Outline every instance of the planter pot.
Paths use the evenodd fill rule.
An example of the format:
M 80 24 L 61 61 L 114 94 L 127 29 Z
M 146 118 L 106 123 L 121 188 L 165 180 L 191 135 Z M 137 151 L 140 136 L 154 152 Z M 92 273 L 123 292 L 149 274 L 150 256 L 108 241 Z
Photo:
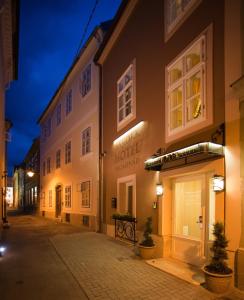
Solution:
M 208 272 L 203 266 L 202 271 L 204 272 L 205 276 L 206 285 L 207 289 L 215 293 L 217 293 L 219 294 L 227 292 L 230 287 L 232 279 L 232 273 L 228 274 L 219 274 Z
M 139 250 L 140 254 L 140 256 L 144 259 L 149 259 L 153 258 L 154 250 L 155 250 L 155 246 L 148 247 L 140 245 L 138 245 Z

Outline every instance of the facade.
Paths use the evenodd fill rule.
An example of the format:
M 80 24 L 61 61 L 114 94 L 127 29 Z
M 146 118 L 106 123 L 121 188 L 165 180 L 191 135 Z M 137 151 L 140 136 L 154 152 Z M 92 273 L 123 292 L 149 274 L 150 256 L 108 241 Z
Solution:
M 6 222 L 6 215 L 5 211 L 6 205 L 6 189 L 7 179 L 5 142 L 6 138 L 5 115 L 5 91 L 9 86 L 11 81 L 17 78 L 17 69 L 18 41 L 18 0 L 7 0 L 5 1 L 0 1 L 0 191 L 0 210 L 1 222 Z
M 99 131 L 99 70 L 93 61 L 94 56 L 103 38 L 103 34 L 110 22 L 105 22 L 95 29 L 82 49 L 59 88 L 38 121 L 41 127 L 40 154 L 41 173 L 40 174 L 40 211 L 42 215 L 51 218 L 56 218 L 66 222 L 86 226 L 93 230 L 97 230 L 99 221 L 98 215 L 99 207 L 98 195 Z
M 229 247 L 232 254 L 232 259 L 235 263 L 236 269 L 236 276 L 235 278 L 236 284 L 240 289 L 244 290 L 244 188 L 243 184 L 244 172 L 244 146 L 243 141 L 244 119 L 244 40 L 244 8 L 243 1 L 226 1 L 225 7 L 226 11 L 225 26 L 226 39 L 225 46 L 226 55 L 225 64 L 225 73 L 226 79 L 225 83 L 226 131 L 226 233 L 230 240 Z M 235 49 L 234 56 L 232 50 Z
M 13 182 L 13 208 L 23 210 L 24 208 L 25 199 L 24 198 L 25 193 L 24 192 L 25 172 L 25 168 L 24 164 L 19 165 L 14 167 Z
M 239 129 L 233 134 L 232 118 L 239 118 L 238 101 L 229 94 L 230 84 L 241 76 L 240 60 L 233 63 L 233 50 L 232 43 L 227 43 L 230 36 L 235 43 L 237 54 L 236 59 L 240 58 L 240 12 L 241 1 L 211 1 L 207 0 L 171 1 L 123 1 L 109 35 L 98 52 L 95 59 L 102 69 L 102 106 L 101 181 L 101 203 L 103 231 L 114 237 L 115 228 L 112 217 L 114 213 L 129 214 L 136 217 L 139 237 L 147 217 L 152 216 L 157 257 L 171 257 L 199 267 L 209 258 L 209 249 L 213 239 L 212 232 L 213 225 L 217 220 L 226 223 L 227 237 L 230 241 L 229 250 L 230 265 L 234 269 L 238 288 L 243 286 L 243 250 L 238 249 L 244 246 L 240 244 L 241 230 L 241 197 L 239 189 L 240 177 L 240 154 L 238 149 L 241 137 Z M 235 258 L 237 253 L 242 253 L 239 257 L 240 264 L 237 270 Z M 235 19 L 234 25 L 230 22 Z M 234 160 L 229 156 L 234 155 Z
M 40 185 L 40 140 L 41 139 L 38 138 L 34 139 L 32 144 L 24 160 L 25 171 L 24 178 L 24 201 L 23 206 L 24 210 L 30 211 L 34 211 L 34 212 L 39 209 L 39 205 Z

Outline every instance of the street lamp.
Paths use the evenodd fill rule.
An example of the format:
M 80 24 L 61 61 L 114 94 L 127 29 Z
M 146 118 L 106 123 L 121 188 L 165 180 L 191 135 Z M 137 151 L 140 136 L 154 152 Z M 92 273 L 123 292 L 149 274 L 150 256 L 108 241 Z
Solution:
M 34 176 L 35 173 L 31 170 L 28 170 L 27 173 L 28 177 L 30 177 L 30 178 Z

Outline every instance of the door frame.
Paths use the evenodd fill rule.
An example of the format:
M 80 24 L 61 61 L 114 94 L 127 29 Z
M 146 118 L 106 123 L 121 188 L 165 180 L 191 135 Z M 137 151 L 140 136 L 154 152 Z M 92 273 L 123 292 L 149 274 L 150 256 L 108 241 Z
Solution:
M 117 197 L 118 201 L 117 210 L 119 212 L 121 212 L 121 207 L 120 190 L 120 186 L 121 184 L 125 184 L 127 190 L 128 185 L 129 186 L 133 186 L 133 198 L 132 209 L 132 213 L 133 217 L 136 217 L 136 174 L 134 174 L 127 176 L 118 178 L 117 181 Z M 126 195 L 126 208 L 128 208 L 127 197 L 127 192 Z

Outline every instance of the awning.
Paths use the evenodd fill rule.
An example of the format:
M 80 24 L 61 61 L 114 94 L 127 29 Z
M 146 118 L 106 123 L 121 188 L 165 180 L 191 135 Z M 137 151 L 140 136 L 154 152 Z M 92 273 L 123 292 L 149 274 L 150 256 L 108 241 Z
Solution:
M 145 161 L 145 169 L 147 170 L 162 171 L 183 166 L 189 164 L 191 164 L 206 160 L 219 158 L 224 156 L 224 148 L 222 145 L 210 142 L 204 142 L 196 144 L 162 155 L 156 157 L 152 157 Z

